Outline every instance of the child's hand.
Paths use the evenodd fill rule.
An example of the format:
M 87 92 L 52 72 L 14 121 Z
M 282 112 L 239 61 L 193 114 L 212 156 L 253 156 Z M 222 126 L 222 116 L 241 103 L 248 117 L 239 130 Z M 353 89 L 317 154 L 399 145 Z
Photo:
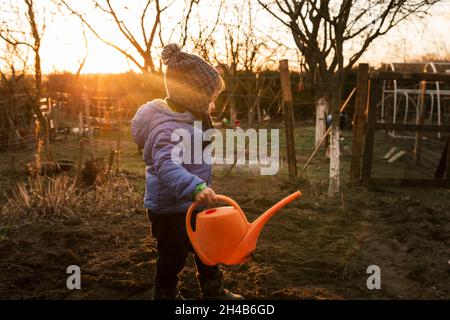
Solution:
M 206 187 L 206 188 L 195 196 L 195 201 L 201 204 L 208 206 L 208 207 L 214 204 L 217 200 L 217 196 L 215 192 L 212 188 Z

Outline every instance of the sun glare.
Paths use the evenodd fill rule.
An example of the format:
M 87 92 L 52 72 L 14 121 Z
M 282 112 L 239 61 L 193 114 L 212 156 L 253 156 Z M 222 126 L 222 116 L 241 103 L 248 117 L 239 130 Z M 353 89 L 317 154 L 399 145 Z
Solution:
M 139 68 L 129 59 L 115 49 L 101 41 L 87 28 L 83 27 L 79 18 L 69 14 L 64 14 L 53 5 L 46 9 L 46 27 L 41 50 L 43 73 L 68 71 L 75 72 L 86 54 L 87 58 L 82 73 L 120 73 L 132 70 L 139 72 Z M 417 20 L 407 22 L 395 29 L 387 36 L 377 39 L 363 56 L 361 61 L 377 65 L 385 61 L 398 61 L 413 60 L 432 52 L 435 56 L 444 58 L 450 49 L 450 40 L 445 34 L 450 28 L 450 20 L 448 15 L 450 3 L 444 3 L 433 9 L 428 17 L 417 24 Z M 199 32 L 197 20 L 201 19 L 206 26 L 213 26 L 215 13 L 219 7 L 212 2 L 202 7 L 197 16 L 191 18 L 189 28 L 184 29 L 177 18 L 185 14 L 184 2 L 173 2 L 169 8 L 170 12 L 161 25 L 161 34 L 165 42 L 178 42 L 183 32 L 188 31 L 188 37 L 195 38 Z M 281 27 L 274 28 L 276 22 L 260 10 L 254 10 L 258 16 L 257 24 L 253 26 L 254 33 L 262 37 L 269 34 L 279 42 L 268 43 L 269 48 L 263 48 L 260 52 L 268 52 L 264 58 L 268 66 L 271 61 L 277 61 L 281 55 L 289 55 L 285 58 L 297 60 L 296 46 L 288 32 Z M 89 2 L 68 2 L 76 4 L 76 8 L 86 13 L 83 17 L 91 23 L 104 40 L 109 41 L 135 57 L 142 64 L 142 59 L 131 44 L 120 32 L 112 20 L 106 14 L 94 9 Z M 142 12 L 142 2 L 133 2 L 125 5 L 115 4 L 119 15 L 139 43 L 143 43 L 139 12 Z M 217 27 L 213 33 L 215 54 L 220 58 L 225 57 L 224 28 Z M 156 39 L 152 51 L 152 59 L 158 64 L 161 47 L 160 40 Z M 145 25 L 149 31 L 155 17 L 151 6 Z M 293 49 L 282 52 L 276 49 L 279 43 Z M 235 17 L 223 17 L 223 19 L 236 24 Z M 87 40 L 87 46 L 83 35 L 83 29 Z M 154 36 L 159 38 L 159 29 Z M 191 48 L 188 42 L 186 50 Z

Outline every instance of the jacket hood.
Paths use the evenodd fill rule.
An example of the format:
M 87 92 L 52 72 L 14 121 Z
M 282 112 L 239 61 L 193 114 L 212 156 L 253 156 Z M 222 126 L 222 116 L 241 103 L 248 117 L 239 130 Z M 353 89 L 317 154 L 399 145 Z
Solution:
M 164 100 L 156 99 L 141 106 L 137 111 L 131 122 L 131 131 L 134 142 L 141 148 L 144 148 L 148 136 L 155 127 L 166 122 L 180 122 L 189 124 L 193 124 L 195 119 L 193 115 L 188 111 L 181 113 L 172 111 L 168 105 Z

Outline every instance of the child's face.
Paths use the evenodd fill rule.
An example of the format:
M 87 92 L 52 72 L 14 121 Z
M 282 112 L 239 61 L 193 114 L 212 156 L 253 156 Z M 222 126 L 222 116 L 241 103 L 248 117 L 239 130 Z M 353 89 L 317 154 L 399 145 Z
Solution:
M 215 110 L 215 101 L 218 97 L 219 95 L 222 91 L 223 86 L 221 82 L 217 87 L 215 92 L 214 93 L 211 98 L 211 101 L 208 110 L 209 114 L 210 113 Z
M 208 113 L 210 113 L 214 111 L 215 109 L 215 103 L 216 102 L 212 101 L 209 106 L 208 111 Z

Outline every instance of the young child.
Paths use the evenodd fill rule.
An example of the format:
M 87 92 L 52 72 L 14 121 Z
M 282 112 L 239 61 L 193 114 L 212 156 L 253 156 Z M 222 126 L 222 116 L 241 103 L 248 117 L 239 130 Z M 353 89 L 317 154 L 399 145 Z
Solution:
M 210 112 L 218 95 L 223 89 L 223 81 L 216 69 L 201 58 L 181 51 L 178 45 L 170 44 L 163 48 L 162 59 L 167 68 L 164 79 L 167 93 L 166 100 L 154 100 L 140 107 L 131 122 L 132 135 L 139 148 L 143 149 L 143 154 L 146 165 L 146 186 L 144 202 L 152 228 L 152 234 L 157 240 L 158 256 L 154 281 L 153 299 L 169 299 L 182 298 L 177 290 L 178 274 L 182 271 L 189 253 L 194 251 L 187 235 L 185 224 L 185 218 L 188 207 L 195 201 L 207 206 L 212 205 L 216 199 L 216 193 L 210 187 L 212 173 L 210 165 L 205 163 L 180 163 L 172 160 L 172 151 L 178 142 L 171 141 L 171 136 L 175 129 L 184 129 L 194 137 L 194 121 L 202 121 L 202 131 L 212 128 Z M 243 297 L 224 289 L 222 273 L 217 266 L 205 266 L 198 257 L 194 252 L 198 277 L 203 299 L 243 299 Z

